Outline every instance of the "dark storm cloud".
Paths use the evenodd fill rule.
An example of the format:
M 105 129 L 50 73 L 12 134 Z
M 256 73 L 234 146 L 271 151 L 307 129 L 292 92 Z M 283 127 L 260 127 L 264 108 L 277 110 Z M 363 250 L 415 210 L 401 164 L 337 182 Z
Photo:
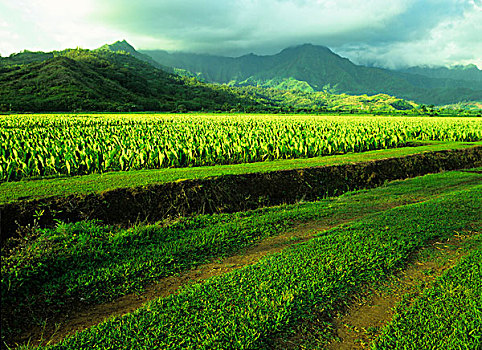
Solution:
M 410 10 L 393 19 L 390 24 L 390 30 L 385 34 L 362 37 L 358 41 L 348 40 L 340 45 L 335 45 L 333 49 L 360 64 L 382 66 L 392 68 L 415 65 L 450 65 L 456 63 L 476 63 L 482 69 L 482 42 L 479 37 L 482 30 L 482 1 L 476 1 L 460 1 L 420 2 L 415 3 Z
M 378 43 L 415 39 L 426 34 L 441 21 L 448 17 L 461 16 L 470 5 L 469 1 L 463 2 L 454 0 L 396 1 L 346 1 L 260 0 L 188 0 L 166 1 L 145 0 L 141 1 L 119 0 L 108 0 L 102 2 L 95 17 L 100 21 L 135 34 L 161 38 L 177 42 L 181 49 L 187 49 L 191 46 L 208 51 L 221 50 L 228 52 L 236 48 L 236 43 L 256 47 L 262 42 L 281 47 L 291 40 L 301 40 L 305 38 L 318 41 L 326 41 L 332 45 L 341 45 L 350 40 Z
M 10 52 L 18 48 L 39 48 L 62 45 L 74 47 L 79 45 L 90 48 L 97 47 L 105 43 L 125 38 L 138 49 L 160 49 L 221 54 L 235 56 L 251 52 L 259 54 L 273 54 L 288 46 L 310 43 L 325 45 L 357 62 L 391 66 L 426 63 L 436 64 L 473 62 L 482 66 L 482 49 L 480 37 L 482 30 L 482 0 L 476 0 L 135 0 L 85 0 L 78 2 L 59 0 L 18 0 L 6 4 L 0 13 L 0 52 Z

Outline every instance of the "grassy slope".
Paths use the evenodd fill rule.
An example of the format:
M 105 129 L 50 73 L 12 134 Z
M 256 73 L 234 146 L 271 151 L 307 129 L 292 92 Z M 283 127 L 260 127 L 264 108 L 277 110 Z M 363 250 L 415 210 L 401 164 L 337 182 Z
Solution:
M 471 243 L 476 245 L 471 254 L 456 266 L 448 271 L 439 279 L 434 287 L 428 290 L 410 306 L 398 311 L 393 320 L 384 330 L 383 334 L 373 346 L 376 350 L 390 349 L 482 349 L 482 235 L 480 235 Z
M 462 230 L 480 226 L 482 185 L 477 184 L 462 190 L 450 192 L 428 201 L 392 209 L 353 223 L 324 232 L 313 240 L 264 259 L 258 263 L 208 281 L 203 284 L 188 286 L 179 294 L 154 301 L 132 314 L 112 319 L 69 338 L 53 348 L 64 349 L 89 349 L 100 348 L 111 349 L 190 348 L 194 349 L 263 348 L 274 333 L 287 328 L 298 320 L 320 310 L 325 314 L 329 314 L 336 309 L 365 283 L 375 282 L 385 278 L 404 265 L 411 253 L 423 246 L 428 241 L 435 238 L 446 238 Z
M 144 285 L 161 277 L 173 274 L 204 262 L 211 258 L 232 253 L 258 240 L 287 230 L 296 222 L 323 219 L 334 224 L 338 222 L 377 212 L 387 207 L 431 199 L 449 194 L 455 190 L 469 192 L 480 180 L 481 174 L 462 172 L 450 172 L 401 181 L 397 181 L 373 190 L 350 193 L 338 198 L 331 198 L 319 202 L 269 208 L 242 213 L 202 216 L 190 219 L 186 218 L 168 226 L 156 225 L 144 226 L 122 231 L 91 223 L 81 223 L 61 226 L 55 230 L 45 230 L 38 240 L 29 244 L 9 257 L 2 256 L 2 304 L 18 305 L 11 318 L 18 312 L 25 316 L 25 309 L 42 309 L 81 299 L 91 302 L 100 302 L 140 289 Z M 351 229 L 342 227 L 339 234 L 350 235 Z
M 148 110 L 163 111 L 176 111 L 181 104 L 184 110 L 220 110 L 226 103 L 228 111 L 240 104 L 244 107 L 258 107 L 258 104 L 249 99 L 245 99 L 233 90 L 184 79 L 161 70 L 128 54 L 119 54 L 105 50 L 68 49 L 60 52 L 39 54 L 26 53 L 27 57 L 22 58 L 25 54 L 21 53 L 14 56 L 0 59 L 0 107 L 5 111 L 74 111 L 78 110 L 111 111 L 144 111 Z
M 424 152 L 467 148 L 476 145 L 482 145 L 482 141 L 476 142 L 437 142 L 433 141 L 428 145 L 366 152 L 314 158 L 275 161 L 243 164 L 169 169 L 131 171 L 127 172 L 114 172 L 81 176 L 56 178 L 25 181 L 0 183 L 0 204 L 12 201 L 27 199 L 35 199 L 56 196 L 66 196 L 74 194 L 84 194 L 112 190 L 118 188 L 127 188 L 147 185 L 157 183 L 172 182 L 187 179 L 194 179 L 218 176 L 229 174 L 243 174 L 322 166 L 338 165 L 357 162 L 361 162 L 393 157 L 400 157 Z

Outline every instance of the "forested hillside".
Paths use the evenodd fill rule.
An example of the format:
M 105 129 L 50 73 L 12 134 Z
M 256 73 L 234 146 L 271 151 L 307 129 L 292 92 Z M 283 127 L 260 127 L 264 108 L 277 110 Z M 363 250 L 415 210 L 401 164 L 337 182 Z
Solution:
M 248 84 L 220 84 L 204 83 L 185 71 L 176 70 L 181 76 L 173 74 L 174 70 L 155 63 L 147 56 L 139 53 L 125 41 L 94 50 L 72 49 L 47 53 L 26 51 L 0 59 L 0 110 L 5 111 L 36 112 L 63 111 L 68 112 L 79 111 L 211 111 L 254 112 L 327 112 L 338 111 L 385 112 L 410 110 L 418 105 L 385 94 L 355 96 L 344 94 L 335 94 L 328 91 L 316 92 L 308 83 L 292 79 L 272 80 L 263 85 L 255 86 Z
M 94 51 L 76 49 L 50 53 L 23 53 L 0 60 L 0 106 L 2 110 L 23 111 L 147 111 L 228 110 L 235 106 L 257 108 L 258 104 L 252 100 L 243 98 L 226 87 L 202 84 L 194 79 L 183 78 L 166 72 L 136 58 L 129 54 L 116 53 L 109 50 L 98 50 Z
M 463 101 L 473 101 L 482 100 L 482 82 L 476 79 L 468 80 L 463 77 L 471 73 L 447 74 L 442 70 L 437 74 L 421 70 L 412 70 L 403 72 L 357 65 L 333 52 L 327 47 L 306 44 L 300 46 L 288 48 L 275 55 L 261 56 L 250 54 L 235 58 L 218 56 L 183 53 L 170 53 L 160 50 L 142 51 L 164 66 L 185 70 L 209 82 L 228 84 L 235 86 L 247 86 L 247 85 L 282 88 L 283 84 L 297 82 L 297 86 L 303 90 L 320 91 L 328 91 L 334 93 L 345 93 L 354 95 L 367 94 L 372 95 L 383 93 L 406 99 L 413 100 L 418 103 L 441 105 Z

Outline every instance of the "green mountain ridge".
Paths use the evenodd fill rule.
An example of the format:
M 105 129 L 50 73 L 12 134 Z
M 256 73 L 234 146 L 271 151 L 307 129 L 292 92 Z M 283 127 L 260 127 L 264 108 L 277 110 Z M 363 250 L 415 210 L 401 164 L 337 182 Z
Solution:
M 49 53 L 33 53 L 27 52 L 0 59 L 0 108 L 4 110 L 25 111 L 146 111 L 225 110 L 231 106 L 259 107 L 256 102 L 233 93 L 228 87 L 206 85 L 194 80 L 183 78 L 168 73 L 136 58 L 130 54 L 116 53 L 110 50 L 89 50 L 75 49 Z
M 58 112 L 63 111 L 182 111 L 279 112 L 291 113 L 308 112 L 379 112 L 386 113 L 411 111 L 416 114 L 422 111 L 417 104 L 385 94 L 360 95 L 334 94 L 337 86 L 326 85 L 319 91 L 307 82 L 290 77 L 269 78 L 268 66 L 286 64 L 285 56 L 272 57 L 265 65 L 266 71 L 242 81 L 231 80 L 224 84 L 203 83 L 208 77 L 180 68 L 168 68 L 170 72 L 164 71 L 158 63 L 154 64 L 148 55 L 140 54 L 125 40 L 93 50 L 71 49 L 46 53 L 26 51 L 6 57 L 0 57 L 0 111 Z M 258 63 L 259 56 L 251 54 L 243 57 L 243 74 L 248 75 L 260 69 Z M 237 59 L 218 58 L 221 70 L 213 70 L 212 74 L 229 76 L 229 67 L 220 63 Z M 346 59 L 340 62 L 328 48 L 321 48 L 342 67 L 352 67 L 352 63 Z M 201 62 L 209 60 L 211 56 L 196 55 Z M 300 70 L 300 65 L 293 64 L 285 69 Z M 290 48 L 283 53 L 288 56 L 294 54 Z M 309 61 L 313 56 L 307 55 L 305 59 Z M 310 74 L 302 71 L 298 74 Z M 240 73 L 239 79 L 245 77 Z
M 477 66 L 473 64 L 467 65 L 458 65 L 450 67 L 446 67 L 438 66 L 440 67 L 419 66 L 411 67 L 399 70 L 402 72 L 421 75 L 433 78 L 449 79 L 458 80 L 473 81 L 477 82 L 482 83 L 482 70 L 479 70 Z
M 261 56 L 250 54 L 235 58 L 202 54 L 194 54 L 178 52 L 170 53 L 160 50 L 140 50 L 165 66 L 186 70 L 209 82 L 242 86 L 250 85 L 276 87 L 270 86 L 269 82 L 284 79 L 292 79 L 305 82 L 315 91 L 322 91 L 327 90 L 338 93 L 373 95 L 383 93 L 427 104 L 441 104 L 456 103 L 461 101 L 482 100 L 482 83 L 478 81 L 458 80 L 439 77 L 429 77 L 425 75 L 357 65 L 345 58 L 339 56 L 326 47 L 307 44 L 285 49 L 274 55 Z
M 97 49 L 96 51 L 102 50 L 106 50 L 121 53 L 127 53 L 140 60 L 146 62 L 155 67 L 161 69 L 170 73 L 173 73 L 173 69 L 169 67 L 163 65 L 153 59 L 148 55 L 140 53 L 130 44 L 125 40 L 121 40 L 123 41 L 118 41 L 113 44 L 106 44 Z

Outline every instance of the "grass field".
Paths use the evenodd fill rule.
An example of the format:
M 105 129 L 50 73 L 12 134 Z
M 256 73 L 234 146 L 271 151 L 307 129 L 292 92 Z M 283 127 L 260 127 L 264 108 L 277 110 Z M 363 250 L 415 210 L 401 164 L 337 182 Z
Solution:
M 330 314 L 364 284 L 381 281 L 406 264 L 411 254 L 431 239 L 449 237 L 457 232 L 480 227 L 481 196 L 480 174 L 472 172 L 450 172 L 395 182 L 372 190 L 353 193 L 319 202 L 263 209 L 250 212 L 186 218 L 175 222 L 121 230 L 93 223 L 64 224 L 53 230 L 44 230 L 35 241 L 18 248 L 2 260 L 2 278 L 3 304 L 17 305 L 8 312 L 26 315 L 26 309 L 35 312 L 26 319 L 41 321 L 42 311 L 65 312 L 63 305 L 81 299 L 91 303 L 103 302 L 133 291 L 142 291 L 144 286 L 162 277 L 178 273 L 217 257 L 234 254 L 245 247 L 294 227 L 300 222 L 323 221 L 330 227 L 345 222 L 351 222 L 321 233 L 313 240 L 265 258 L 255 264 L 197 285 L 186 286 L 180 294 L 154 301 L 133 314 L 111 320 L 66 340 L 60 348 L 103 348 L 108 340 L 112 348 L 227 348 L 255 348 L 265 346 L 277 332 L 289 329 L 301 319 L 308 317 L 314 308 Z M 15 322 L 1 328 L 15 333 Z
M 455 267 L 447 272 L 439 279 L 434 287 L 426 291 L 423 295 L 410 305 L 400 307 L 392 322 L 387 325 L 373 347 L 378 350 L 385 349 L 428 349 L 432 348 L 449 349 L 480 349 L 482 345 L 482 239 L 480 234 L 473 241 L 473 251 Z

